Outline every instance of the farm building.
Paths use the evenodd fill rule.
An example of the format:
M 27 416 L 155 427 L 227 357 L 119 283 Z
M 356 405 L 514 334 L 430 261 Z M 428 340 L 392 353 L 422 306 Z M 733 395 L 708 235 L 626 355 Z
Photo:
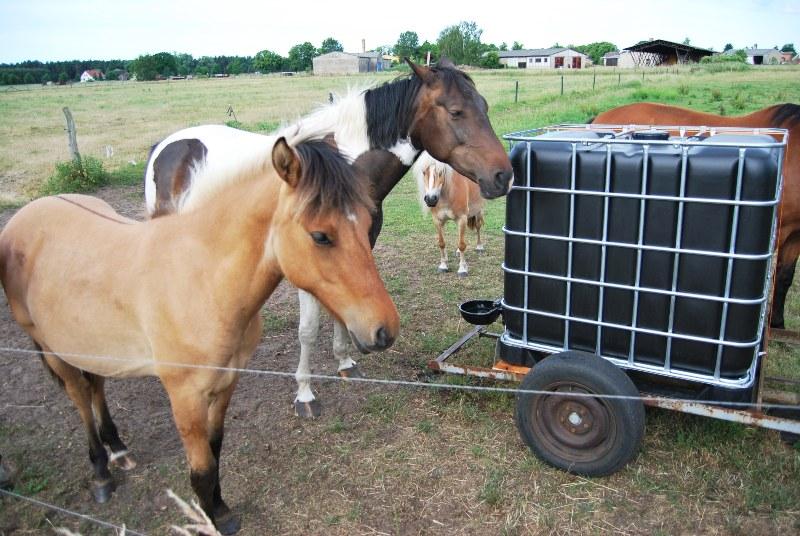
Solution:
M 784 63 L 783 54 L 776 48 L 768 49 L 751 48 L 743 50 L 747 53 L 747 63 L 754 65 L 772 65 Z M 735 53 L 735 51 L 727 51 L 726 54 L 730 54 Z
M 313 70 L 314 74 L 346 74 L 370 72 L 382 71 L 390 67 L 391 61 L 384 58 L 380 52 L 364 52 L 360 53 L 330 52 L 313 58 Z
M 587 55 L 571 49 L 562 47 L 553 47 L 555 48 L 500 51 L 497 52 L 500 63 L 507 67 L 541 69 L 564 68 L 582 68 L 592 63 Z
M 713 51 L 679 43 L 658 39 L 651 39 L 623 49 L 630 53 L 634 63 L 633 67 L 650 67 L 679 64 L 698 63 L 702 57 L 714 55 Z
M 82 82 L 87 82 L 106 79 L 104 75 L 101 71 L 94 69 L 84 71 L 81 75 L 80 80 Z

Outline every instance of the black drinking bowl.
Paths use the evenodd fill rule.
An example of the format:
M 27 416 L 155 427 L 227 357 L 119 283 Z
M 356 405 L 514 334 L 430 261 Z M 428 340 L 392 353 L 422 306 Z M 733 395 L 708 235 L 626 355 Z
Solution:
M 502 310 L 499 301 L 485 300 L 470 300 L 459 305 L 459 310 L 463 318 L 468 322 L 475 325 L 488 325 L 494 322 L 500 314 Z

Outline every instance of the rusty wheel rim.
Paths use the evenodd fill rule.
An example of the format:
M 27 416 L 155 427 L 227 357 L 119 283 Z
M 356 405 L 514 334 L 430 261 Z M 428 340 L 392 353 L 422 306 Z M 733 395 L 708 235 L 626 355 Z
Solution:
M 565 394 L 551 395 L 540 395 L 535 398 L 532 428 L 534 433 L 551 453 L 569 463 L 591 462 L 602 458 L 612 451 L 616 433 L 616 421 L 608 399 L 594 398 L 583 395 L 593 394 L 589 388 L 574 382 L 557 382 L 546 387 L 545 390 Z M 568 396 L 572 392 L 579 396 Z

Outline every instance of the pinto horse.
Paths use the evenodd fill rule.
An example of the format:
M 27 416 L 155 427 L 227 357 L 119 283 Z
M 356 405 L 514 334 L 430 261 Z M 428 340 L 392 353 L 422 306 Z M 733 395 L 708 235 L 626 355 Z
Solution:
M 467 228 L 475 230 L 477 236 L 476 251 L 481 252 L 485 249 L 481 240 L 480 230 L 484 222 L 483 208 L 485 201 L 481 196 L 477 185 L 447 165 L 432 158 L 427 153 L 423 153 L 414 164 L 412 168 L 425 209 L 429 210 L 437 231 L 438 245 L 441 253 L 438 271 L 445 272 L 449 271 L 447 254 L 443 231 L 446 222 L 452 220 L 457 224 L 459 241 L 457 250 L 459 257 L 458 277 L 468 276 L 468 267 L 465 257 L 466 244 L 465 233 Z
M 635 103 L 606 111 L 594 118 L 593 123 L 622 125 L 629 124 L 676 126 L 741 127 L 764 128 L 785 128 L 789 130 L 787 151 L 784 160 L 784 182 L 778 238 L 778 254 L 775 283 L 770 319 L 770 326 L 777 328 L 785 328 L 784 313 L 786 296 L 794 278 L 797 259 L 800 254 L 800 104 L 782 104 L 771 106 L 747 115 L 730 117 L 700 112 L 672 106 L 652 103 Z
M 512 169 L 506 152 L 490 125 L 487 114 L 488 107 L 470 77 L 444 58 L 434 67 L 421 66 L 407 60 L 413 72 L 385 84 L 362 91 L 354 91 L 284 128 L 280 132 L 307 138 L 320 138 L 332 134 L 338 147 L 371 182 L 371 196 L 375 206 L 369 242 L 374 246 L 383 224 L 382 202 L 414 162 L 421 151 L 426 150 L 435 158 L 448 164 L 479 185 L 481 194 L 488 199 L 507 194 L 512 176 Z M 213 162 L 233 153 L 245 165 L 254 158 L 254 147 L 259 147 L 265 136 L 221 126 L 208 125 L 180 130 L 153 147 L 145 175 L 145 195 L 148 214 L 153 217 L 182 210 L 184 196 L 195 187 L 218 178 L 204 173 L 202 162 Z M 299 386 L 294 405 L 296 415 L 306 417 L 318 416 L 322 408 L 312 392 L 310 381 L 310 357 L 315 351 L 319 328 L 320 305 L 312 296 L 301 290 L 299 294 L 300 318 L 298 331 L 301 349 L 296 378 Z M 356 363 L 348 354 L 350 346 L 346 332 L 339 322 L 334 321 L 333 353 L 341 376 L 361 376 Z
M 113 487 L 105 445 L 131 469 L 133 464 L 109 414 L 104 394 L 104 377 L 158 376 L 167 393 L 191 470 L 191 484 L 204 510 L 224 534 L 235 533 L 240 525 L 223 500 L 220 489 L 219 468 L 225 414 L 238 379 L 238 369 L 245 367 L 261 337 L 260 309 L 283 277 L 320 300 L 347 329 L 356 345 L 365 352 L 387 349 L 398 336 L 399 315 L 376 270 L 369 242 L 371 202 L 366 183 L 337 151 L 323 141 L 299 143 L 293 148 L 282 138 L 261 148 L 262 163 L 242 168 L 233 158 L 228 169 L 208 168 L 208 174 L 226 176 L 189 192 L 180 213 L 142 222 L 126 219 L 98 198 L 71 194 L 41 198 L 19 210 L 0 233 L 0 276 L 14 317 L 35 342 L 43 360 L 77 407 L 88 434 L 90 459 L 94 468 L 93 495 L 98 502 L 109 500 Z

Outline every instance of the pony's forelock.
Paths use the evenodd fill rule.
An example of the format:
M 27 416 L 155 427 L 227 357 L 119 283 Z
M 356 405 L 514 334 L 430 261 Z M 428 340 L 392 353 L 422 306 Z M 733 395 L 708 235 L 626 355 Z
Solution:
M 349 215 L 355 213 L 360 206 L 370 211 L 374 209 L 367 181 L 357 173 L 355 169 L 345 156 L 327 142 L 322 140 L 305 140 L 293 146 L 301 161 L 302 173 L 294 189 L 298 197 L 297 210 L 298 216 L 310 218 L 333 211 Z

